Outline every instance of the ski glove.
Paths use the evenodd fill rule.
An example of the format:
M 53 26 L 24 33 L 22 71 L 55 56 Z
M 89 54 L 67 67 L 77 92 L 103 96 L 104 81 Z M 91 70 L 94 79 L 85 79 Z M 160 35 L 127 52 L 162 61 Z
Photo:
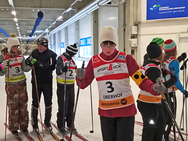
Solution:
M 36 63 L 37 60 L 35 59 L 31 56 L 29 56 L 25 61 L 25 63 L 31 67 L 32 67 L 34 63 Z
M 155 92 L 160 93 L 158 94 L 166 92 L 166 88 L 164 84 L 162 83 L 161 82 L 160 78 L 157 78 L 156 83 L 153 88 Z
M 185 91 L 184 95 L 186 99 L 188 96 L 188 91 Z
M 68 70 L 68 66 L 63 66 L 62 68 L 62 72 L 67 72 Z
M 0 70 L 6 69 L 8 65 L 8 61 L 6 60 L 4 60 L 0 65 Z
M 79 80 L 83 79 L 85 74 L 85 69 L 83 68 L 78 68 L 76 76 Z

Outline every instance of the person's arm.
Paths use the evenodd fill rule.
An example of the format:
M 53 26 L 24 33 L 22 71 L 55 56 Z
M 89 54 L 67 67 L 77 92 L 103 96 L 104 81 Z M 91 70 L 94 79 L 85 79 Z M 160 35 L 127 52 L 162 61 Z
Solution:
M 80 88 L 83 89 L 87 87 L 87 86 L 91 84 L 94 78 L 93 65 L 92 60 L 91 58 L 85 70 L 85 75 L 83 79 L 81 80 L 81 84 Z M 77 86 L 79 83 L 79 81 L 77 77 L 76 78 Z
M 179 79 L 179 70 L 180 72 L 179 66 L 179 62 L 176 60 L 172 60 L 174 61 L 171 61 L 169 65 L 169 69 L 172 74 L 173 72 L 175 76 L 176 74 L 177 79 L 177 83 L 176 81 L 175 85 L 177 88 L 178 89 L 183 93 L 185 93 L 186 90 L 184 88 L 181 83 Z
M 61 56 L 59 56 L 56 63 L 57 64 L 56 67 L 56 73 L 57 75 L 61 75 L 62 73 L 62 71 L 61 71 L 64 65 L 63 64 L 63 60 Z
M 23 58 L 21 67 L 24 72 L 26 72 L 30 71 L 33 67 L 30 66 L 26 64 L 24 56 Z
M 127 67 L 128 67 L 129 74 L 135 82 L 139 87 L 142 90 L 149 92 L 153 95 L 160 95 L 156 92 L 155 92 L 153 88 L 155 84 L 140 72 L 139 67 L 135 60 L 131 55 L 127 55 L 126 59 L 127 63 Z
M 2 69 L 0 72 L 0 76 L 2 76 L 6 73 L 6 69 Z M 0 64 L 5 60 L 3 55 L 0 55 Z

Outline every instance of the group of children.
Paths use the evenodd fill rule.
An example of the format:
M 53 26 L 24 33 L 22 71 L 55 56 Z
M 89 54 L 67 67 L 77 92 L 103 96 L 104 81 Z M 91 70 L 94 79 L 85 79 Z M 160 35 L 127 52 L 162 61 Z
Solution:
M 178 88 L 185 96 L 186 97 L 188 97 L 188 93 L 183 87 L 179 79 L 179 63 L 177 59 L 176 60 L 177 52 L 177 47 L 175 42 L 171 39 L 169 39 L 165 41 L 161 38 L 154 38 L 151 42 L 147 47 L 147 53 L 144 57 L 144 62 L 142 67 L 141 68 L 142 72 L 153 82 L 156 83 L 156 78 L 160 77 L 167 89 L 164 93 L 167 99 L 167 100 L 172 112 L 173 112 L 174 116 L 176 115 L 176 105 L 177 107 L 175 92 Z M 142 116 L 143 122 L 143 126 L 142 141 L 161 141 L 163 134 L 164 136 L 165 141 L 169 141 L 169 134 L 170 134 L 173 123 L 167 108 L 164 104 L 161 96 L 154 96 L 144 91 L 140 91 L 140 93 L 137 102 L 138 106 L 138 110 L 139 110 Z M 164 50 L 164 55 L 163 53 Z
M 76 44 L 67 46 L 65 53 L 58 57 L 57 61 L 54 61 L 56 54 L 52 52 L 46 52 L 48 49 L 48 41 L 45 39 L 41 39 L 38 43 L 38 49 L 34 50 L 29 58 L 25 60 L 19 51 L 18 46 L 20 45 L 18 39 L 14 37 L 11 37 L 11 45 L 8 38 L 7 43 L 8 52 L 7 52 L 0 56 L 0 74 L 1 76 L 5 74 L 6 89 L 9 111 L 9 126 L 13 134 L 19 129 L 27 133 L 28 122 L 29 120 L 27 108 L 27 102 L 28 100 L 26 88 L 26 79 L 23 71 L 30 71 L 33 67 L 37 69 L 32 71 L 32 95 L 33 99 L 32 108 L 32 116 L 34 128 L 38 128 L 37 122 L 38 108 L 38 103 L 36 102 L 40 101 L 41 91 L 44 94 L 46 109 L 45 125 L 52 130 L 50 123 L 51 115 L 51 104 L 52 94 L 48 92 L 52 91 L 52 72 L 55 68 L 56 63 L 57 85 L 58 110 L 57 117 L 57 125 L 61 132 L 65 132 L 64 128 L 66 120 L 68 128 L 72 126 L 72 121 L 74 102 L 74 83 L 76 78 L 77 85 L 81 84 L 79 88 L 83 89 L 92 83 L 92 82 L 95 77 L 98 84 L 99 98 L 99 105 L 98 112 L 100 116 L 101 128 L 103 141 L 134 141 L 134 130 L 135 116 L 137 112 L 130 84 L 130 76 L 140 88 L 139 96 L 137 102 L 137 106 L 142 116 L 143 121 L 143 125 L 142 141 L 161 141 L 164 134 L 166 141 L 170 140 L 168 138 L 172 124 L 172 120 L 170 119 L 162 100 L 161 93 L 165 93 L 166 97 L 170 97 L 168 102 L 175 115 L 176 104 L 175 100 L 170 99 L 175 97 L 174 90 L 179 89 L 188 98 L 188 93 L 181 84 L 179 78 L 179 63 L 176 58 L 177 52 L 175 41 L 169 39 L 165 41 L 161 38 L 154 38 L 147 47 L 147 53 L 144 57 L 144 63 L 142 67 L 139 67 L 133 57 L 127 53 L 118 51 L 116 47 L 118 41 L 116 28 L 109 26 L 105 26 L 101 31 L 99 35 L 99 43 L 102 50 L 100 54 L 92 56 L 86 68 L 79 68 L 75 77 L 76 66 L 72 58 L 78 51 Z M 50 77 L 49 85 L 40 82 L 47 78 L 39 77 L 47 70 Z M 161 83 L 156 85 L 156 79 L 160 79 Z M 40 93 L 39 98 L 37 101 L 37 88 Z M 44 52 L 48 56 L 45 60 Z M 36 75 L 36 80 L 34 78 Z M 35 82 L 37 80 L 38 84 Z

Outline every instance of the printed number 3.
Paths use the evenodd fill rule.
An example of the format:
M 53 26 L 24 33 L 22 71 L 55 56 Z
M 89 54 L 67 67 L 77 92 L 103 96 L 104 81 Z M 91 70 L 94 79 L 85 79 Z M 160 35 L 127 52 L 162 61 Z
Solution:
M 114 88 L 112 86 L 112 82 L 108 81 L 107 83 L 106 81 L 107 88 L 110 89 L 106 91 L 109 93 L 110 93 L 114 91 Z
M 16 73 L 19 73 L 20 71 L 19 67 L 15 67 L 16 71 Z

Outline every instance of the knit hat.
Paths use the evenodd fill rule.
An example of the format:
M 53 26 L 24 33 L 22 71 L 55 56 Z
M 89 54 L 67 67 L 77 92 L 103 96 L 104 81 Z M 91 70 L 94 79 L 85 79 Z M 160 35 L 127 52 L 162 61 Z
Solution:
M 171 39 L 169 39 L 165 41 L 163 47 L 165 52 L 171 52 L 175 50 L 176 50 L 176 43 Z
M 117 30 L 113 27 L 109 25 L 110 26 L 107 26 L 103 27 L 100 33 L 99 38 L 99 44 L 100 44 L 105 41 L 111 41 L 116 44 L 117 44 L 118 41 L 117 36 Z
M 162 46 L 164 44 L 164 40 L 162 38 L 156 37 L 158 38 L 153 38 L 152 42 L 156 42 L 159 46 Z
M 78 50 L 76 44 L 76 43 L 73 45 L 71 45 L 67 46 L 66 51 L 69 55 L 71 57 L 77 54 Z
M 8 49 L 8 52 L 10 52 L 12 47 L 13 46 L 17 45 L 20 46 L 19 40 L 16 38 L 16 34 L 15 33 L 11 33 L 10 36 L 7 41 L 7 45 L 6 45 Z
M 42 45 L 48 48 L 48 40 L 46 38 L 42 38 L 37 40 L 37 45 Z
M 147 52 L 148 56 L 150 59 L 157 58 L 162 54 L 162 52 L 160 46 L 155 42 L 151 42 L 147 47 Z

